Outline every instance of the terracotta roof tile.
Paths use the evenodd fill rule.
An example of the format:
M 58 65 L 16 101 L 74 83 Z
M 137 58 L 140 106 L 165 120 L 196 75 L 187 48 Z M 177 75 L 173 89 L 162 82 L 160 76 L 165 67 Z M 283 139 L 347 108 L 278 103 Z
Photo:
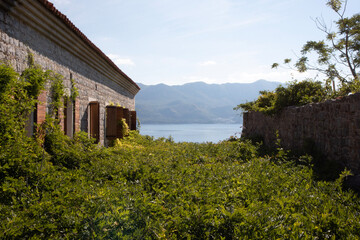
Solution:
M 140 87 L 129 77 L 116 65 L 115 65 L 111 59 L 107 56 L 94 44 L 70 21 L 65 15 L 55 8 L 55 7 L 52 3 L 47 0 L 36 0 L 39 2 L 55 16 L 60 19 L 63 23 L 77 35 L 89 46 L 96 52 L 105 60 L 117 71 L 133 84 L 140 90 Z

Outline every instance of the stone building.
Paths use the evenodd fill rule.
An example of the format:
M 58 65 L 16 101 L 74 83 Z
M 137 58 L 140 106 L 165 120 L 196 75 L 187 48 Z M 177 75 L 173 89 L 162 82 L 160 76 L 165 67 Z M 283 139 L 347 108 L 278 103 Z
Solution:
M 79 95 L 74 101 L 68 101 L 60 113 L 61 125 L 67 135 L 72 136 L 74 132 L 81 130 L 87 132 L 101 143 L 106 145 L 106 141 L 121 136 L 121 130 L 118 126 L 121 118 L 125 118 L 132 129 L 136 128 L 135 96 L 140 89 L 137 84 L 124 73 L 69 20 L 65 15 L 60 12 L 48 0 L 0 0 L 0 61 L 9 63 L 20 73 L 29 66 L 28 61 L 29 53 L 33 56 L 35 63 L 39 65 L 45 70 L 51 70 L 63 76 L 65 88 L 69 93 L 75 82 Z M 39 124 L 45 120 L 45 116 L 49 109 L 49 87 L 39 95 L 40 102 L 33 114 L 32 121 Z

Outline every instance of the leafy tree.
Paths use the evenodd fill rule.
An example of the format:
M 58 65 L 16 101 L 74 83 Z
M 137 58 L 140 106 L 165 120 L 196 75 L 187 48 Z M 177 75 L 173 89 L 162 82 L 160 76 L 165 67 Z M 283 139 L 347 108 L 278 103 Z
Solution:
M 356 14 L 350 17 L 345 17 L 345 14 L 347 6 L 347 0 L 328 0 L 327 4 L 339 17 L 337 21 L 334 21 L 336 27 L 335 31 L 328 27 L 322 18 L 317 18 L 315 21 L 318 28 L 326 34 L 326 40 L 316 41 L 309 41 L 302 47 L 301 54 L 293 66 L 300 72 L 305 72 L 309 70 L 314 70 L 323 73 L 326 77 L 325 82 L 328 86 L 332 86 L 333 91 L 335 92 L 335 82 L 339 82 L 340 84 L 338 95 L 345 95 L 351 92 L 360 91 L 359 76 L 358 70 L 360 65 L 360 14 Z M 314 64 L 309 61 L 309 57 L 313 52 L 317 56 L 317 60 Z M 283 64 L 291 65 L 291 59 L 285 59 Z M 280 64 L 274 63 L 271 68 L 277 68 Z
M 241 104 L 234 108 L 235 111 L 241 109 L 247 112 L 250 111 L 255 111 L 262 112 L 266 114 L 271 115 L 278 113 L 284 108 L 290 106 L 299 106 L 311 103 L 324 101 L 329 95 L 329 92 L 327 88 L 323 87 L 321 82 L 317 81 L 306 80 L 299 82 L 295 81 L 287 83 L 285 87 L 281 85 L 274 90 L 276 91 L 260 91 L 260 96 L 254 101 Z

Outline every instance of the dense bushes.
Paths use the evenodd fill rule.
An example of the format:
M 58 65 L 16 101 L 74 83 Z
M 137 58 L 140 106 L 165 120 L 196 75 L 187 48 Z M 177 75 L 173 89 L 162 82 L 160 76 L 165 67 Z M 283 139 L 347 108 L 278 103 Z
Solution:
M 90 161 L 91 154 L 97 151 L 97 145 L 93 144 L 95 143 L 93 139 L 89 139 L 86 133 L 80 132 L 75 135 L 73 139 L 70 138 L 63 134 L 59 126 L 47 126 L 47 133 L 45 138 L 44 147 L 45 151 L 50 155 L 50 161 L 54 166 L 64 167 L 68 169 L 72 169 L 79 168 L 82 163 L 86 163 Z
M 310 103 L 321 102 L 328 98 L 332 97 L 330 89 L 328 89 L 322 86 L 321 82 L 317 82 L 309 80 L 305 80 L 300 82 L 295 81 L 287 83 L 285 87 L 281 85 L 274 90 L 276 91 L 260 91 L 260 95 L 256 101 L 240 104 L 235 108 L 236 110 L 241 109 L 244 111 L 256 111 L 265 113 L 270 115 L 278 113 L 284 108 L 290 106 L 297 106 L 304 105 Z
M 285 87 L 281 85 L 274 90 L 273 92 L 269 91 L 260 91 L 260 96 L 255 101 L 246 103 L 240 104 L 234 109 L 236 110 L 241 109 L 246 112 L 253 111 L 262 112 L 269 115 L 275 114 L 280 112 L 284 108 L 290 106 L 299 106 L 304 105 L 310 103 L 320 102 L 325 100 L 334 96 L 328 88 L 322 86 L 321 82 L 317 82 L 310 80 L 305 80 L 300 82 L 296 81 L 291 82 L 287 83 Z
M 31 83 L 27 82 L 24 78 L 20 77 L 11 67 L 4 65 L 0 65 L 0 109 L 1 113 L 0 122 L 0 139 L 5 141 L 14 139 L 16 135 L 20 137 L 25 130 L 25 121 L 32 109 L 35 104 L 35 100 L 33 98 L 33 94 L 36 90 L 32 86 L 31 88 Z M 31 69 L 27 70 L 30 74 Z
M 343 176 L 334 182 L 315 181 L 307 156 L 300 159 L 306 164 L 296 165 L 280 148 L 273 156 L 259 157 L 257 145 L 234 138 L 216 144 L 174 143 L 171 138 L 155 139 L 132 132 L 123 140 L 116 141 L 113 148 L 104 148 L 94 144 L 85 133 L 79 133 L 72 140 L 65 136 L 56 125 L 56 120 L 48 119 L 41 127 L 46 136 L 42 139 L 27 138 L 23 130 L 23 120 L 15 110 L 17 106 L 32 109 L 23 101 L 32 102 L 26 96 L 21 78 L 6 66 L 1 66 L 0 71 L 6 79 L 1 81 L 0 120 L 7 137 L 0 136 L 0 239 L 261 239 L 355 239 L 360 237 L 360 209 L 359 198 L 350 191 L 343 191 L 341 187 Z M 6 112 L 8 121 L 2 120 Z
M 64 136 L 54 133 L 52 137 L 65 145 L 64 149 L 52 140 L 44 159 L 39 153 L 35 154 L 30 165 L 24 167 L 36 177 L 29 177 L 25 175 L 9 176 L 1 180 L 0 238 L 10 239 L 21 238 L 47 238 L 145 239 L 222 239 L 237 239 L 280 238 L 284 239 L 309 238 L 357 238 L 360 231 L 359 200 L 353 193 L 341 190 L 341 178 L 334 182 L 315 181 L 310 167 L 306 165 L 297 165 L 292 161 L 287 160 L 286 155 L 276 154 L 272 157 L 261 158 L 257 156 L 257 148 L 249 142 L 237 141 L 225 141 L 217 144 L 175 143 L 166 139 L 155 140 L 131 132 L 129 137 L 118 142 L 113 148 L 105 149 L 89 143 L 83 136 L 63 141 Z M 65 150 L 57 152 L 57 148 Z

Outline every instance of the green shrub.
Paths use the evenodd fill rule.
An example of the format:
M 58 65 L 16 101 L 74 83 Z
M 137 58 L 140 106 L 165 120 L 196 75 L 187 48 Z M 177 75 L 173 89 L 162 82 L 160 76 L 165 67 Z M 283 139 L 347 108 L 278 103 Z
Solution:
M 110 148 L 104 148 L 94 144 L 94 140 L 88 138 L 86 133 L 79 133 L 72 140 L 64 135 L 55 121 L 48 118 L 41 128 L 46 133 L 45 142 L 26 137 L 21 127 L 25 118 L 18 118 L 14 107 L 19 106 L 26 110 L 28 105 L 23 100 L 28 98 L 20 77 L 7 67 L 0 68 L 0 75 L 4 76 L 1 95 L 0 106 L 1 111 L 7 111 L 7 122 L 0 117 L 0 121 L 6 128 L 7 137 L 0 136 L 0 239 L 356 239 L 360 238 L 360 205 L 358 196 L 351 191 L 344 191 L 341 187 L 344 177 L 350 173 L 345 172 L 333 182 L 317 181 L 309 165 L 298 165 L 296 160 L 291 160 L 286 152 L 279 148 L 274 157 L 258 157 L 258 145 L 254 145 L 249 141 L 234 139 L 217 143 L 176 143 L 170 139 L 154 139 L 148 136 L 142 136 L 136 131 L 130 131 L 129 135 Z M 9 95 L 8 89 L 16 89 L 13 95 Z M 16 134 L 10 130 L 20 130 Z M 298 160 L 307 160 L 306 156 Z
M 26 90 L 28 96 L 33 99 L 36 99 L 40 92 L 45 89 L 45 83 L 47 79 L 47 75 L 41 68 L 36 66 L 32 66 L 32 67 L 25 69 L 23 73 L 21 74 L 21 78 L 25 80 L 27 84 L 25 87 L 25 91 Z
M 8 177 L 1 183 L 2 198 L 0 212 L 0 238 L 41 238 L 134 239 L 182 239 L 186 238 L 207 239 L 255 239 L 262 238 L 271 239 L 357 238 L 360 229 L 358 197 L 350 191 L 342 191 L 341 186 L 341 178 L 334 182 L 315 181 L 311 168 L 305 165 L 297 165 L 282 155 L 280 161 L 257 157 L 257 147 L 246 141 L 225 141 L 217 144 L 177 143 L 141 136 L 134 130 L 115 147 L 107 149 L 97 147 L 82 134 L 75 140 L 65 139 L 54 134 L 52 138 L 59 140 L 65 147 L 54 145 L 42 163 L 36 160 L 27 168 L 37 170 L 37 177 L 28 182 L 24 176 Z M 60 151 L 67 151 L 63 156 Z
M 26 81 L 26 79 L 22 78 L 9 66 L 2 64 L 0 67 L 0 111 L 1 115 L 0 120 L 0 138 L 4 141 L 16 139 L 23 136 L 25 129 L 25 122 L 28 117 L 34 106 L 36 101 L 29 89 L 30 83 Z
M 236 110 L 241 109 L 246 112 L 255 111 L 262 112 L 266 114 L 271 115 L 281 112 L 282 109 L 289 106 L 299 106 L 311 103 L 320 102 L 325 100 L 331 96 L 327 88 L 322 86 L 321 82 L 317 82 L 309 80 L 305 80 L 300 82 L 295 81 L 287 83 L 285 87 L 281 85 L 276 88 L 274 92 L 268 91 L 260 91 L 260 95 L 256 101 L 240 104 L 234 109 Z

